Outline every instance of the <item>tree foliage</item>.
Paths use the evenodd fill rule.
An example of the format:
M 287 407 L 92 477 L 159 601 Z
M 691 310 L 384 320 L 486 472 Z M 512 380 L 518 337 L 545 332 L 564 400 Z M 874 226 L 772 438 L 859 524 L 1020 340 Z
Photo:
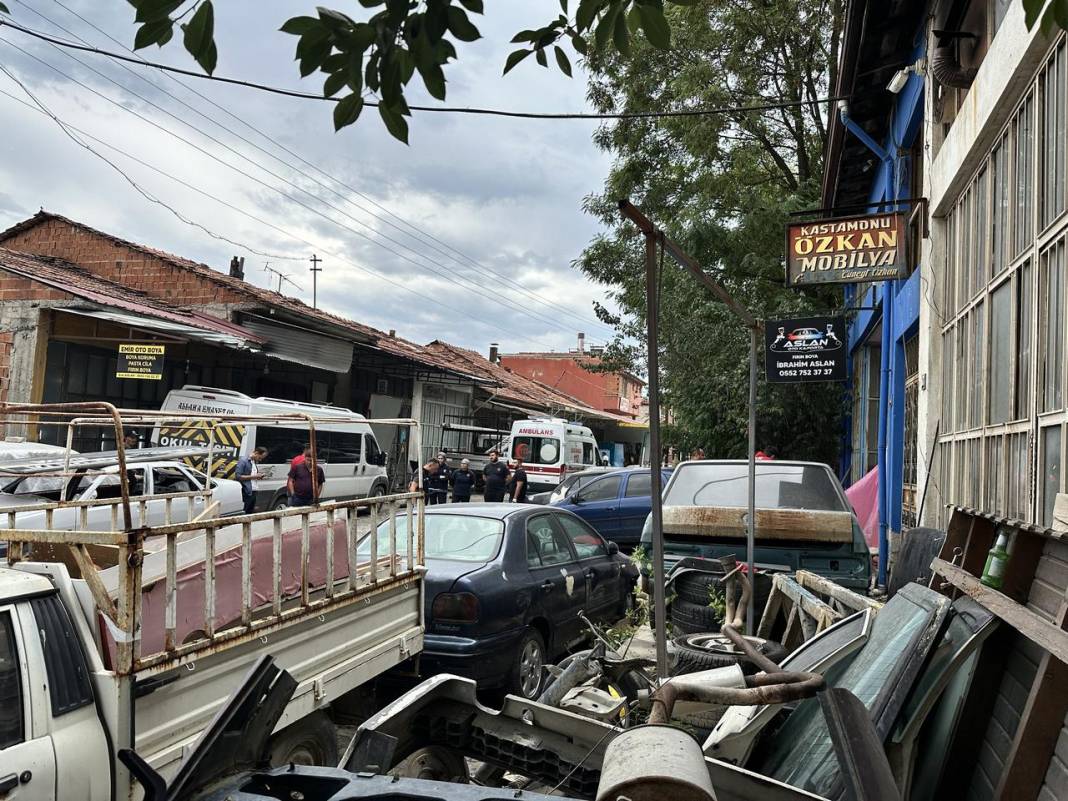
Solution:
M 359 118 L 368 97 L 375 98 L 383 124 L 394 137 L 407 143 L 410 111 L 404 92 L 416 73 L 431 96 L 444 101 L 447 91 L 444 67 L 457 58 L 456 44 L 474 41 L 482 37 L 471 16 L 484 14 L 484 0 L 358 0 L 360 6 L 372 14 L 361 22 L 336 9 L 317 7 L 315 15 L 298 16 L 285 21 L 280 30 L 297 38 L 295 55 L 302 78 L 322 72 L 324 97 L 340 97 L 334 112 L 335 130 L 352 124 Z M 571 77 L 572 67 L 565 47 L 584 57 L 590 48 L 613 49 L 626 56 L 635 42 L 644 41 L 659 49 L 670 48 L 671 37 L 661 0 L 560 0 L 561 13 L 541 28 L 521 31 L 511 41 L 521 46 L 509 55 L 503 68 L 506 74 L 531 54 L 542 67 L 549 67 L 549 55 L 564 74 Z M 181 25 L 184 46 L 208 75 L 214 71 L 217 61 L 212 0 L 128 0 L 136 10 L 135 49 L 165 45 L 172 40 L 175 25 Z M 665 0 L 673 5 L 689 5 L 696 0 Z
M 637 112 L 663 108 L 740 106 L 785 100 L 814 102 L 771 111 L 657 120 L 627 119 L 603 126 L 596 135 L 597 144 L 616 158 L 603 191 L 587 199 L 587 209 L 611 229 L 588 246 L 578 264 L 589 277 L 605 285 L 624 313 L 618 320 L 601 311 L 603 320 L 617 324 L 621 335 L 609 349 L 608 365 L 641 367 L 641 349 L 626 346 L 627 339 L 644 337 L 645 315 L 644 237 L 616 211 L 619 198 L 630 198 L 759 318 L 800 315 L 840 307 L 840 292 L 825 288 L 798 291 L 783 287 L 783 226 L 791 211 L 817 206 L 826 129 L 826 108 L 815 102 L 833 83 L 842 19 L 842 0 L 705 0 L 692 6 L 668 11 L 676 46 L 667 52 L 639 43 L 627 59 L 609 51 L 591 58 L 590 101 L 601 110 Z M 675 419 L 666 441 L 687 450 L 700 444 L 711 457 L 743 457 L 747 449 L 749 331 L 728 310 L 667 256 L 661 266 L 660 354 L 663 400 Z M 758 422 L 760 445 L 775 444 L 785 455 L 833 462 L 837 457 L 844 400 L 841 384 L 767 385 L 760 383 Z

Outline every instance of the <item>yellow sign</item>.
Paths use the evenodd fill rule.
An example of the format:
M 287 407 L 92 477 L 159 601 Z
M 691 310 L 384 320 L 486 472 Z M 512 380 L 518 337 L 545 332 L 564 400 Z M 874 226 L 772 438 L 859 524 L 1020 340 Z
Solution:
M 119 345 L 116 377 L 122 379 L 161 380 L 163 369 L 165 346 L 149 344 L 124 344 Z
M 211 440 L 214 444 L 211 476 L 223 478 L 232 478 L 236 471 L 236 466 L 245 432 L 245 427 L 237 424 L 216 425 L 207 420 L 190 420 L 160 428 L 157 444 L 162 447 L 207 447 Z M 189 457 L 184 460 L 189 466 L 202 472 L 208 472 L 207 456 Z M 214 429 L 214 437 L 210 434 Z

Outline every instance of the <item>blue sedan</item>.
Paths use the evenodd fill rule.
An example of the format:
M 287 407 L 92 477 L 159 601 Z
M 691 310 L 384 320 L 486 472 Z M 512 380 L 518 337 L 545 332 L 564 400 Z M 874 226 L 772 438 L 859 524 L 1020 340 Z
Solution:
M 632 547 L 639 544 L 645 521 L 651 510 L 651 468 L 634 467 L 610 471 L 587 482 L 564 498 L 554 502 L 553 506 L 573 512 L 594 527 L 604 538 L 621 546 Z M 663 486 L 671 476 L 671 469 L 661 469 Z
M 481 689 L 502 688 L 527 698 L 535 698 L 541 685 L 543 667 L 589 636 L 577 614 L 584 611 L 591 619 L 614 623 L 625 613 L 638 573 L 633 564 L 580 518 L 564 510 L 535 505 L 494 503 L 432 506 L 426 509 L 425 534 L 426 566 L 424 614 L 426 629 L 420 663 L 424 677 L 446 672 L 475 679 Z M 388 526 L 378 527 L 382 548 L 388 541 Z M 360 551 L 370 548 L 365 538 Z

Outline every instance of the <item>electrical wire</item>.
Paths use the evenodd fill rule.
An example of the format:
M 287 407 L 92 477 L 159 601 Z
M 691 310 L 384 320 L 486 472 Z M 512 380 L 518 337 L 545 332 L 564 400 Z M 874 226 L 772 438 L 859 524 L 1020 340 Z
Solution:
M 62 128 L 76 132 L 83 137 L 125 157 L 137 164 L 233 211 L 271 229 L 288 238 L 302 243 L 374 278 L 379 279 L 430 302 L 436 307 L 457 313 L 463 316 L 466 312 L 442 302 L 438 299 L 417 291 L 379 272 L 355 263 L 341 254 L 327 249 L 248 212 L 145 161 L 60 119 L 38 101 L 38 105 L 32 105 L 0 88 L 0 94 L 32 110 L 49 117 Z M 78 142 L 81 146 L 109 164 L 129 182 L 134 183 L 119 167 L 84 142 Z M 487 327 L 514 336 L 514 330 L 486 323 Z M 0 64 L 0 69 L 18 84 L 23 85 Z M 545 348 L 552 349 L 547 344 L 535 342 Z M 190 225 L 200 227 L 197 223 L 190 221 Z M 230 242 L 239 247 L 247 246 Z M 185 223 L 185 217 L 178 217 Z
M 94 155 L 109 166 L 147 200 L 164 208 L 182 222 L 198 229 L 214 239 L 265 257 L 280 260 L 303 260 L 303 258 L 283 255 L 262 251 L 224 236 L 185 216 L 174 208 L 152 194 L 142 187 L 113 162 L 93 149 L 77 136 L 71 133 L 71 129 L 45 106 L 7 67 L 0 63 L 0 71 L 20 87 L 39 109 L 43 113 L 52 118 L 68 138 Z
M 704 116 L 779 109 L 830 103 L 847 98 L 847 96 L 830 96 L 823 98 L 720 107 L 647 112 L 611 112 L 589 113 L 554 112 L 527 112 L 471 107 L 428 106 L 412 105 L 409 110 L 436 113 L 450 113 L 526 119 L 565 120 L 652 119 Z M 226 77 L 206 74 L 160 63 L 129 57 L 110 51 L 57 38 L 1 18 L 0 27 L 8 27 L 30 36 L 60 47 L 87 52 L 134 64 L 205 80 L 229 84 L 295 98 L 338 103 L 341 99 Z M 380 103 L 366 100 L 364 106 L 379 107 Z
M 305 209 L 332 224 L 379 247 L 420 269 L 425 269 L 449 281 L 458 281 L 457 277 L 448 273 L 448 268 L 438 262 L 430 260 L 438 269 L 418 261 L 383 244 L 367 234 L 341 222 L 274 186 L 224 160 L 202 147 L 134 110 L 129 108 L 71 76 L 49 62 L 27 51 L 7 39 L 0 38 L 0 42 L 4 42 L 24 55 L 51 69 L 62 77 L 196 150 L 205 156 Z M 360 224 L 365 224 L 333 205 L 321 200 L 282 176 L 255 163 L 210 135 L 190 125 L 146 98 L 128 89 L 89 66 L 94 72 L 145 103 L 190 127 L 210 140 L 231 151 L 278 179 Z M 482 290 L 476 285 L 470 284 L 467 288 L 475 294 L 538 322 L 557 328 L 557 321 L 541 314 L 527 309 L 506 297 Z M 295 257 L 284 257 L 252 251 L 272 258 L 291 259 Z M 69 56 L 80 63 L 75 57 Z
M 120 61 L 117 65 L 127 72 L 170 98 L 203 119 L 215 125 L 246 144 L 293 171 L 344 201 L 351 204 L 365 213 L 445 257 L 461 264 L 466 261 L 484 273 L 493 275 L 505 283 L 514 286 L 518 292 L 551 310 L 555 314 L 564 314 L 586 327 L 598 327 L 614 335 L 614 330 L 598 322 L 593 322 L 526 288 L 521 284 L 487 267 L 394 214 L 367 196 L 307 161 L 266 134 L 256 129 L 225 107 L 218 104 L 172 75 L 164 73 L 166 77 L 237 121 L 269 142 L 346 189 L 371 203 L 420 233 L 459 254 L 459 258 L 415 235 L 389 220 L 340 193 L 314 176 L 307 173 L 250 140 L 186 102 Z M 105 31 L 59 0 L 53 2 L 147 65 L 146 61 Z M 86 45 L 91 45 L 87 40 L 57 22 L 22 0 L 15 0 L 23 7 L 49 24 Z M 423 256 L 420 252 L 389 237 L 384 238 Z M 93 69 L 79 59 L 69 56 L 89 69 Z M 350 216 L 356 222 L 369 228 L 365 223 Z M 232 151 L 243 157 L 240 153 L 228 147 Z

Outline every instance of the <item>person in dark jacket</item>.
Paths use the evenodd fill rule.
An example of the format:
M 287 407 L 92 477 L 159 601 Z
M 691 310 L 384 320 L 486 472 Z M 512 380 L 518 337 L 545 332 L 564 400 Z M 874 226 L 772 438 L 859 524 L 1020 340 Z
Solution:
M 503 502 L 509 474 L 508 466 L 500 461 L 498 452 L 495 450 L 490 452 L 490 462 L 484 467 L 484 500 L 488 502 Z
M 469 460 L 465 458 L 461 462 L 460 468 L 452 473 L 451 480 L 453 489 L 452 494 L 452 501 L 455 503 L 463 503 L 470 502 L 472 492 L 476 482 L 476 474 L 469 469 Z
M 431 499 L 432 493 L 430 488 L 432 479 L 436 476 L 440 466 L 437 461 L 431 461 L 422 466 L 421 470 L 422 474 L 422 490 L 424 494 L 424 502 L 428 505 L 432 503 Z M 409 492 L 419 492 L 420 486 L 420 481 L 419 470 L 413 472 L 409 485 Z
M 448 499 L 449 486 L 452 472 L 448 464 L 446 454 L 439 451 L 436 462 L 439 468 L 428 477 L 424 475 L 424 487 L 427 492 L 427 503 L 431 505 L 447 503 Z
M 509 483 L 509 501 L 517 503 L 527 503 L 527 477 L 522 459 L 517 459 L 515 468 Z
M 315 480 L 313 481 L 310 467 L 311 445 L 306 444 L 303 452 L 304 460 L 296 464 L 292 464 L 287 478 L 288 505 L 292 507 L 309 506 L 318 504 L 325 480 L 325 475 L 322 467 L 317 464 Z

